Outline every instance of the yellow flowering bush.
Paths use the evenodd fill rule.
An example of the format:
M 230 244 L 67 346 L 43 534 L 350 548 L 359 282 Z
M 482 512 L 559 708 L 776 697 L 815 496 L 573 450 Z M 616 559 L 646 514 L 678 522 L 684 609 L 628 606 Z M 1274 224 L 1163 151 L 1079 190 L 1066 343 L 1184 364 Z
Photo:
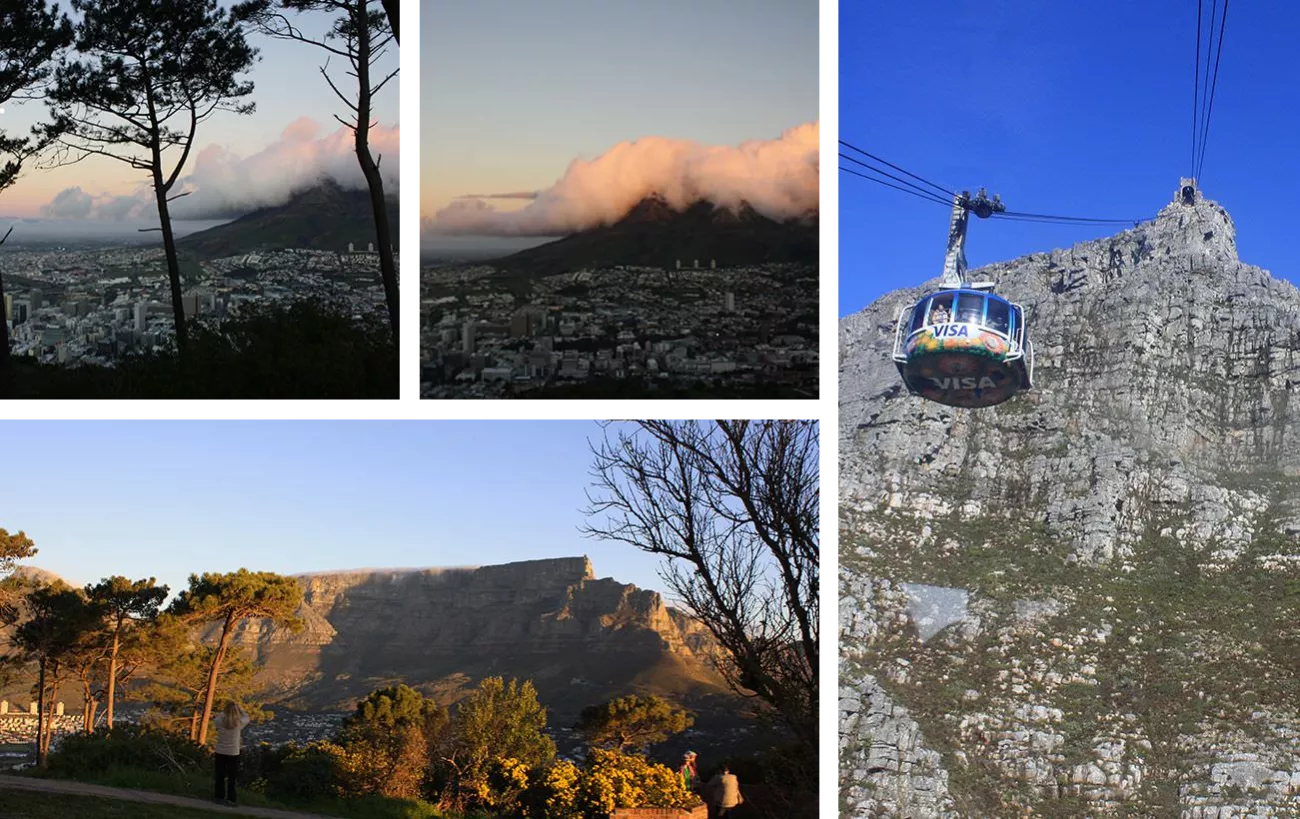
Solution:
M 586 768 L 579 768 L 571 762 L 559 762 L 549 770 L 540 784 L 541 793 L 535 795 L 528 815 L 537 819 L 606 819 L 615 808 L 656 807 L 688 807 L 698 803 L 699 799 L 685 789 L 676 773 L 666 766 L 651 762 L 642 756 L 622 754 L 614 751 L 592 749 Z

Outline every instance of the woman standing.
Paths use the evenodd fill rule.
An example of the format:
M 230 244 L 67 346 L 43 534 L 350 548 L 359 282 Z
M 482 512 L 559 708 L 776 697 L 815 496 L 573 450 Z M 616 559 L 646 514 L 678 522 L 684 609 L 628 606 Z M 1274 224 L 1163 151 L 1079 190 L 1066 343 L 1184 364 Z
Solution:
M 241 747 L 241 731 L 251 722 L 248 715 L 236 702 L 232 701 L 226 705 L 224 712 L 217 720 L 217 740 L 214 748 L 215 760 L 215 800 L 231 806 L 236 805 L 236 785 Z

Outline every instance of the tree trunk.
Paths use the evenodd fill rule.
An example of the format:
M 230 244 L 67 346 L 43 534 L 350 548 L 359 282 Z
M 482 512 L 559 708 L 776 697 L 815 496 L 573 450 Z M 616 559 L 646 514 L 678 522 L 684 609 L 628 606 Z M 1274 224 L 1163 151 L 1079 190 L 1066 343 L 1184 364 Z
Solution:
M 119 622 L 115 631 L 109 661 L 109 666 L 106 693 L 106 714 L 107 726 L 110 730 L 113 728 L 114 720 L 115 693 L 117 673 L 117 661 L 120 645 L 120 637 L 121 623 Z
M 204 697 L 204 705 L 198 729 L 197 743 L 201 745 L 205 744 L 215 696 L 220 667 L 225 655 L 236 618 L 233 612 L 226 617 L 219 644 L 213 660 Z
M 10 358 L 10 342 L 8 328 L 9 315 L 0 315 L 0 352 L 0 394 L 3 394 L 4 386 L 3 379 L 8 373 Z M 0 274 L 0 310 L 3 310 L 4 296 L 3 278 Z
M 178 351 L 183 355 L 186 349 L 188 339 L 181 284 L 178 257 L 169 214 L 167 195 L 162 174 L 162 159 L 160 147 L 156 141 L 152 147 L 152 157 L 154 186 L 168 270 Z
M 46 723 L 45 711 L 46 693 L 46 678 L 47 660 L 43 656 L 39 661 L 38 682 L 38 717 L 37 750 L 37 767 L 43 770 L 46 766 L 46 757 L 44 751 L 44 739 Z
M 88 672 L 82 677 L 83 689 L 83 731 L 87 734 L 93 733 L 95 702 L 92 683 Z
M 367 21 L 367 0 L 356 0 L 353 11 L 358 35 L 356 64 L 359 89 L 357 111 L 357 127 L 355 131 L 355 150 L 369 190 L 375 223 L 377 246 L 380 256 L 381 273 L 394 344 L 399 344 L 399 304 L 398 283 L 382 177 L 368 147 L 368 138 L 372 103 L 370 81 L 371 40 L 372 32 Z

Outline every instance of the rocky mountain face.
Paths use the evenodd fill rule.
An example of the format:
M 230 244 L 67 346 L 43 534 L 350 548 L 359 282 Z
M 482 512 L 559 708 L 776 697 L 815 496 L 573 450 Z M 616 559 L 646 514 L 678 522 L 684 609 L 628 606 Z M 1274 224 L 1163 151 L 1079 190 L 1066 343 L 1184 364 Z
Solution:
M 1112 237 L 984 268 L 971 278 L 997 281 L 999 293 L 1026 306 L 1037 356 L 1034 391 L 991 409 L 957 410 L 907 395 L 889 358 L 897 312 L 937 284 L 896 292 L 840 322 L 841 577 L 841 808 L 845 817 L 1164 816 L 1200 818 L 1296 816 L 1300 800 L 1300 392 L 1300 291 L 1237 258 L 1234 224 L 1225 210 L 1196 192 L 1189 203 L 1179 196 L 1153 220 Z
M 519 270 L 548 275 L 588 267 L 627 265 L 672 268 L 679 259 L 686 268 L 698 260 L 703 268 L 715 259 L 719 267 L 770 262 L 803 262 L 814 264 L 818 261 L 818 223 L 815 211 L 782 223 L 767 217 L 745 204 L 734 211 L 702 200 L 679 212 L 660 197 L 651 196 L 641 201 L 617 222 L 577 233 L 497 260 L 493 264 L 508 270 Z
M 711 663 L 712 640 L 704 629 L 664 603 L 658 594 L 607 578 L 597 579 L 586 557 L 529 561 L 470 569 L 376 570 L 299 576 L 305 599 L 298 613 L 305 627 L 296 633 L 261 620 L 245 622 L 235 641 L 267 665 L 262 679 L 281 701 L 311 709 L 351 708 L 356 700 L 378 687 L 401 681 L 449 703 L 456 700 L 486 676 L 497 675 L 533 679 L 542 702 L 563 719 L 571 718 L 584 706 L 624 693 L 655 693 L 698 705 L 724 693 L 725 686 Z

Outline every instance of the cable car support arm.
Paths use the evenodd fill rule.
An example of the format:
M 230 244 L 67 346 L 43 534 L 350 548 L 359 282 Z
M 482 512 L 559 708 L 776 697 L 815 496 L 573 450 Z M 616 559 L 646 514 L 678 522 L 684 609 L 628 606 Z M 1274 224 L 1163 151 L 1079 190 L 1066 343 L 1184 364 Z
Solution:
M 968 191 L 964 191 L 959 195 L 954 196 L 952 213 L 942 281 L 942 285 L 947 288 L 959 288 L 966 282 L 967 263 L 964 249 L 965 245 L 969 214 L 973 212 L 979 218 L 987 218 L 993 214 L 1003 212 L 1007 209 L 996 194 L 990 200 L 987 195 L 985 189 L 981 188 L 972 200 Z

